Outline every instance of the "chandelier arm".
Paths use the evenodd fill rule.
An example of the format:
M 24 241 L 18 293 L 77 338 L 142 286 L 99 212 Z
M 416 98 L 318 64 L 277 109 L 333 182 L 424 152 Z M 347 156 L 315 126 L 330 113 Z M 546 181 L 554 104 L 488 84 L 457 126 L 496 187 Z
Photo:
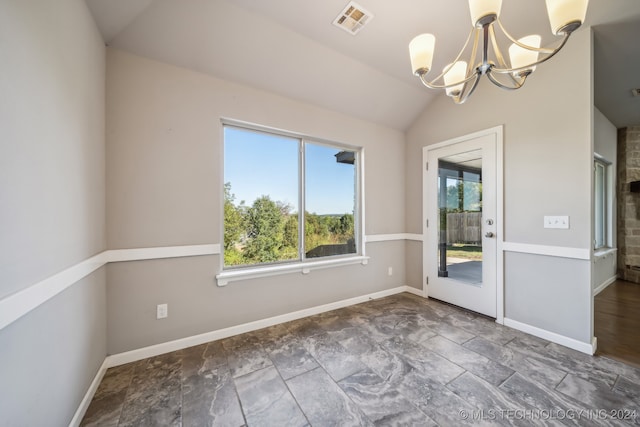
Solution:
M 570 34 L 565 34 L 565 35 L 560 45 L 556 48 L 547 56 L 533 63 L 517 68 L 492 68 L 492 71 L 502 74 L 522 71 L 526 70 L 543 63 L 547 61 L 557 54 L 566 44 L 569 38 Z
M 512 42 L 518 46 L 524 49 L 538 52 L 548 54 L 554 53 L 556 49 L 550 48 L 540 48 L 524 44 L 519 41 L 511 36 L 509 32 L 505 29 L 498 17 L 496 20 L 500 28 L 506 37 Z M 565 38 L 567 35 L 565 33 Z
M 457 61 L 459 61 L 467 47 L 473 35 L 475 34 L 474 43 L 477 38 L 477 32 L 478 32 L 476 28 L 472 28 L 462 48 L 455 59 L 448 66 L 443 69 L 442 73 L 429 82 L 421 74 L 420 78 L 423 84 L 428 87 L 434 89 L 449 88 L 470 80 L 473 76 L 467 76 L 465 80 L 460 82 L 455 83 L 450 85 L 435 85 L 437 81 L 443 78 L 443 77 L 453 66 Z
M 470 75 L 477 72 L 475 68 L 476 60 L 477 55 L 480 36 L 480 32 L 474 28 L 473 33 L 474 31 L 474 39 L 471 54 L 467 66 L 467 74 L 465 75 Z
M 492 26 L 490 31 L 491 41 L 494 51 L 497 60 L 500 67 L 507 69 L 509 68 L 505 60 L 501 50 L 497 42 L 494 28 Z M 509 79 L 509 81 L 513 83 L 513 90 L 521 87 L 524 82 L 524 79 L 519 80 L 511 73 L 506 73 Z M 502 88 L 510 88 L 511 86 L 506 85 L 501 82 L 495 77 L 490 75 L 489 78 L 491 82 Z M 494 69 L 492 66 L 492 70 Z
M 480 75 L 481 74 L 477 73 L 475 75 L 475 79 L 469 90 L 465 93 L 453 98 L 454 102 L 457 104 L 462 104 L 466 102 L 466 101 L 476 89 L 480 80 Z
M 458 82 L 453 83 L 448 85 L 439 85 L 434 83 L 439 79 L 437 78 L 431 81 L 432 82 L 427 81 L 424 74 L 419 77 L 422 83 L 427 87 L 433 89 L 444 89 L 451 88 L 457 86 L 461 84 L 466 84 L 477 76 L 477 72 L 475 72 L 464 79 Z
M 501 82 L 493 76 L 491 72 L 490 72 L 486 74 L 488 75 L 487 76 L 492 83 L 501 88 L 507 90 L 516 90 L 520 88 L 524 85 L 527 76 L 523 76 L 520 81 L 518 81 L 509 74 L 511 76 L 511 80 L 514 82 L 514 86 L 510 86 L 505 84 Z
M 492 25 L 489 30 L 490 40 L 493 47 L 494 53 L 498 62 L 499 66 L 503 68 L 508 68 L 508 66 L 504 59 L 504 57 L 500 49 L 496 39 L 495 32 L 495 31 Z

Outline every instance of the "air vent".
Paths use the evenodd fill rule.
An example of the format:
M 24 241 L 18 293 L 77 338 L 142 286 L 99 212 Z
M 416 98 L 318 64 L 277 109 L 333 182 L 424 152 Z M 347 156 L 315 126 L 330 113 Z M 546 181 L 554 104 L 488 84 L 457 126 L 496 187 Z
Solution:
M 373 15 L 355 2 L 350 2 L 336 18 L 333 23 L 336 26 L 344 30 L 353 35 L 356 35 L 364 26 L 366 24 L 373 19 Z
M 631 92 L 632 96 L 636 97 L 640 96 L 640 88 L 634 88 L 636 89 L 631 89 Z

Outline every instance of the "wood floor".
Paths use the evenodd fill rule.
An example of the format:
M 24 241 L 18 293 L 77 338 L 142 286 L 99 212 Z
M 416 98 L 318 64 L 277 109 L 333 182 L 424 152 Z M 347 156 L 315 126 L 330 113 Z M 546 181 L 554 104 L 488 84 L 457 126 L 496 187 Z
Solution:
M 225 426 L 313 426 L 526 426 L 530 425 L 621 426 L 640 424 L 640 369 L 605 357 L 587 355 L 497 324 L 491 320 L 436 301 L 407 294 L 399 294 L 116 367 L 108 370 L 82 422 L 82 426 Z
M 640 285 L 634 283 L 618 280 L 612 284 L 595 297 L 594 308 L 594 334 L 597 338 L 597 354 L 606 356 L 629 363 L 640 368 Z

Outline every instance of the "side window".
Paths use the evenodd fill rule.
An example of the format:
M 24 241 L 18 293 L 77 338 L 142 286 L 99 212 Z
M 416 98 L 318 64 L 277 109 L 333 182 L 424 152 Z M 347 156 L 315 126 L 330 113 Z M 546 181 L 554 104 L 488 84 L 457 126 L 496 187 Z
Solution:
M 594 249 L 599 249 L 607 246 L 609 239 L 608 233 L 610 228 L 608 222 L 612 220 L 608 216 L 608 192 L 609 194 L 608 169 L 609 165 L 601 159 L 597 158 L 594 161 L 594 193 L 593 197 L 594 203 Z

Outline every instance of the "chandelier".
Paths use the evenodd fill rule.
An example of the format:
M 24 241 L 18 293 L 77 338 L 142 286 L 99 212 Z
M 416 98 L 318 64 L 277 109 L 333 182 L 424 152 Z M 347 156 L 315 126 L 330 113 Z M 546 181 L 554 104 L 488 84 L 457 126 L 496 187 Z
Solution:
M 535 70 L 536 66 L 550 59 L 564 47 L 573 31 L 580 27 L 584 21 L 589 0 L 546 0 L 547 11 L 553 34 L 562 38 L 557 43 L 556 47 L 548 48 L 541 48 L 541 35 L 529 35 L 516 40 L 507 32 L 499 18 L 502 0 L 469 0 L 472 28 L 463 47 L 453 62 L 445 66 L 441 74 L 429 82 L 426 77 L 432 65 L 435 45 L 435 36 L 431 34 L 421 34 L 414 38 L 409 45 L 412 70 L 425 86 L 434 89 L 445 89 L 447 94 L 458 104 L 464 103 L 477 87 L 481 76 L 486 75 L 491 82 L 503 89 L 514 90 L 523 86 L 527 77 Z M 509 61 L 507 61 L 497 41 L 496 34 L 497 29 L 512 43 L 508 50 Z M 461 60 L 463 54 L 471 50 L 468 61 Z

